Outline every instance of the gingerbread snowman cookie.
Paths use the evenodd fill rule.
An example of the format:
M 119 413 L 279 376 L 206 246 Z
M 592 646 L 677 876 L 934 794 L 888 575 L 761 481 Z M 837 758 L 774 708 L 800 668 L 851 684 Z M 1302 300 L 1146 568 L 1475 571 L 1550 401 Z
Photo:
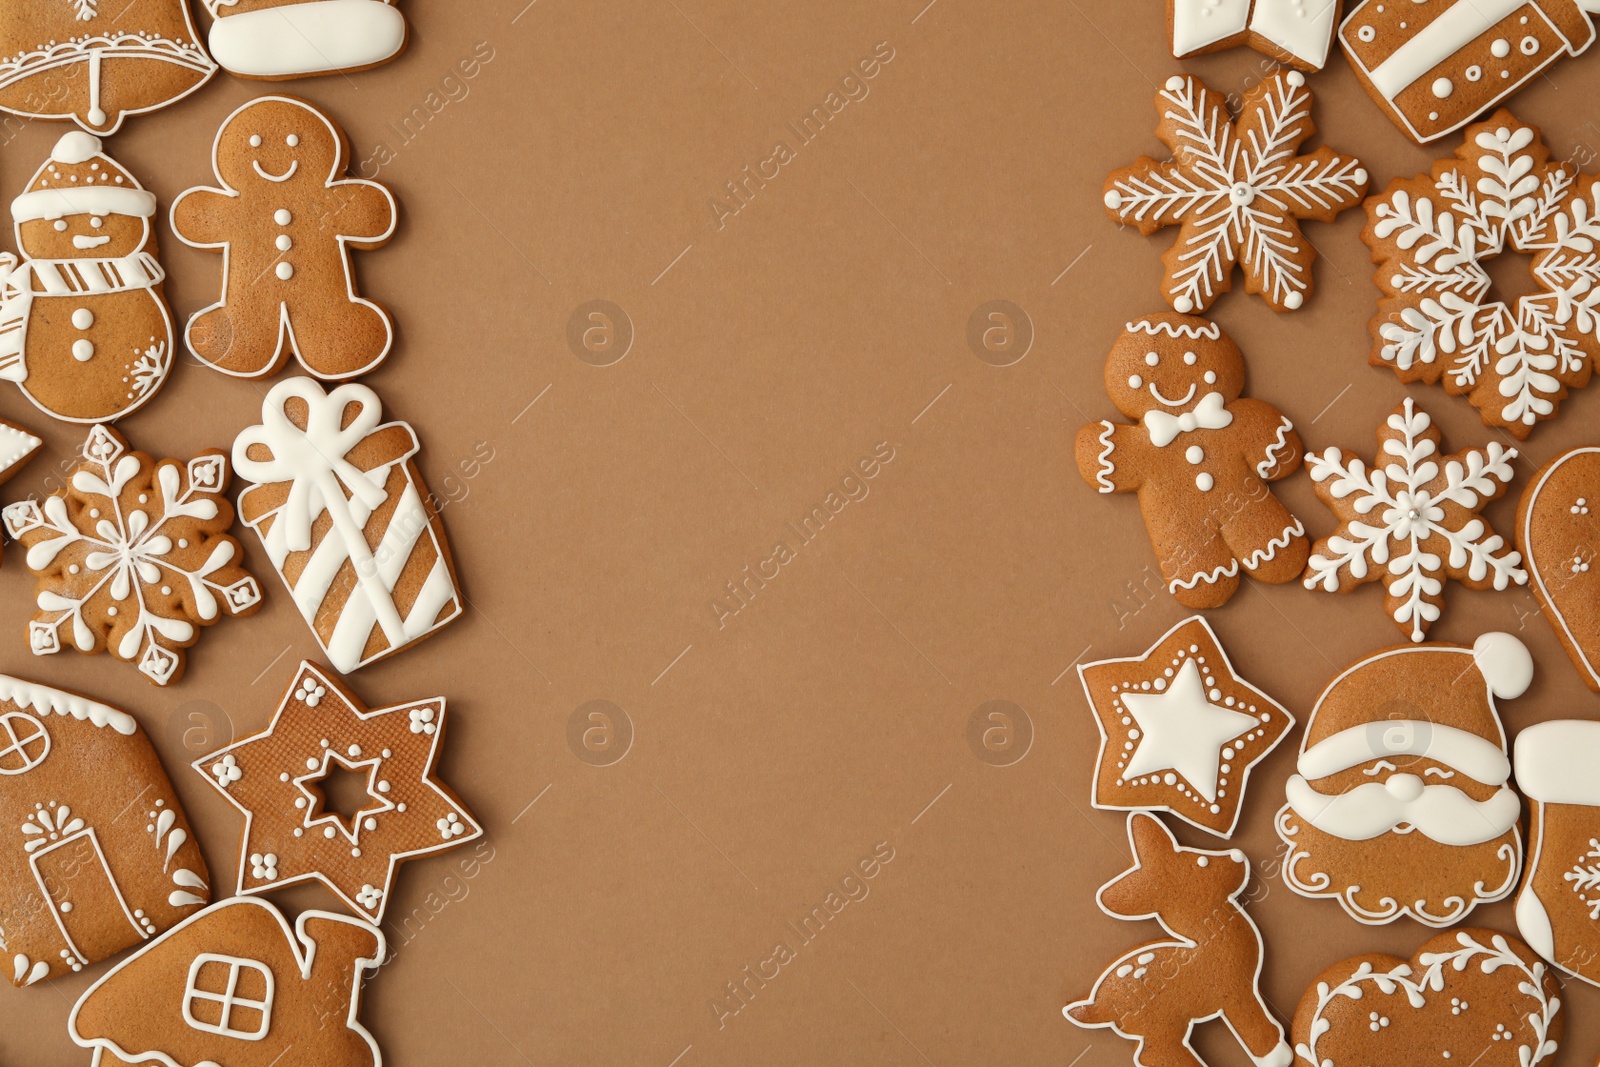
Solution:
M 1129 323 L 1106 361 L 1105 384 L 1113 403 L 1133 424 L 1104 421 L 1083 427 L 1076 440 L 1076 460 L 1083 479 L 1102 494 L 1137 492 L 1146 526 L 1170 592 L 1186 608 L 1214 608 L 1226 603 L 1240 585 L 1240 571 L 1275 585 L 1295 580 L 1304 566 L 1309 548 L 1302 526 L 1265 484 L 1291 475 L 1301 465 L 1302 445 L 1289 420 L 1266 402 L 1242 397 L 1245 368 L 1239 349 L 1214 322 L 1187 315 L 1160 313 Z
M 225 252 L 222 298 L 190 318 L 185 335 L 188 347 L 202 362 L 233 376 L 256 379 L 276 373 L 291 352 L 310 373 L 328 380 L 348 379 L 374 369 L 387 356 L 394 336 L 389 316 L 379 306 L 358 295 L 349 251 L 374 249 L 388 243 L 398 216 L 393 195 L 380 183 L 346 177 L 347 143 L 343 132 L 331 119 L 301 99 L 270 95 L 247 103 L 224 120 L 213 147 L 213 167 L 221 188 L 189 188 L 172 205 L 171 223 L 179 238 L 195 247 Z
M 143 406 L 163 384 L 172 363 L 172 324 L 163 293 L 164 271 L 158 262 L 152 221 L 157 199 L 105 153 L 98 138 L 79 130 L 62 136 L 25 191 L 10 205 L 21 259 L 0 252 L 0 378 L 15 382 L 35 405 L 59 419 L 81 423 L 115 420 Z

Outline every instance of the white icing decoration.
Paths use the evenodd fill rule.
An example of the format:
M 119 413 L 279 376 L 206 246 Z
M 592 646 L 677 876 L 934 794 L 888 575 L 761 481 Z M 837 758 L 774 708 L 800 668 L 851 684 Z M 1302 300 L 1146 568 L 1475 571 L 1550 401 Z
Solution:
M 1142 419 L 1153 446 L 1159 448 L 1165 447 L 1184 433 L 1200 429 L 1221 429 L 1231 425 L 1234 416 L 1226 409 L 1222 393 L 1210 392 L 1203 395 L 1192 411 L 1175 416 L 1161 411 L 1148 411 Z M 1155 385 L 1151 383 L 1151 391 L 1155 393 Z M 1191 394 L 1195 388 L 1191 385 Z
M 1195 484 L 1198 489 L 1203 492 L 1209 492 L 1214 486 L 1214 479 L 1212 475 L 1208 473 L 1202 472 L 1195 477 Z
M 1366 782 L 1346 792 L 1330 795 L 1314 790 L 1300 774 L 1291 775 L 1285 786 L 1289 806 L 1301 820 L 1335 837 L 1351 841 L 1365 841 L 1394 831 L 1405 824 L 1442 845 L 1469 846 L 1495 839 L 1517 825 L 1521 810 L 1520 799 L 1509 787 L 1502 786 L 1488 799 L 1478 803 L 1451 784 L 1426 785 L 1415 774 L 1393 773 L 1383 782 Z
M 87 721 L 99 728 L 109 727 L 119 734 L 131 736 L 138 731 L 137 722 L 131 715 L 79 695 L 60 691 L 35 683 L 0 674 L 0 700 L 31 710 L 42 717 L 52 714 L 69 716 L 80 721 Z
M 417 485 L 407 476 L 402 496 L 385 528 L 370 531 L 381 536 L 376 554 L 368 542 L 370 517 L 388 499 L 385 484 L 394 466 L 404 464 L 417 449 L 414 432 L 404 422 L 381 425 L 382 409 L 377 395 L 365 386 L 348 384 L 327 393 L 311 378 L 299 377 L 282 381 L 269 392 L 263 404 L 263 423 L 241 431 L 232 448 L 238 474 L 258 484 L 287 483 L 287 499 L 277 510 L 250 519 L 280 575 L 291 552 L 313 552 L 290 592 L 337 670 L 347 672 L 426 636 L 461 614 L 461 603 L 446 561 L 447 547 L 437 542 Z M 371 471 L 362 471 L 344 457 L 371 433 L 401 428 L 411 445 Z M 349 592 L 330 638 L 325 641 L 314 625 L 341 565 L 347 561 L 354 567 L 357 587 Z M 410 609 L 402 615 L 392 596 L 407 563 L 416 552 L 433 551 L 434 560 Z M 326 513 L 333 529 L 312 547 L 312 523 Z M 305 406 L 307 428 L 302 431 L 288 417 L 287 408 L 293 401 Z M 366 658 L 365 650 L 375 627 L 386 637 L 387 647 Z M 252 445 L 270 454 L 264 459 L 250 458 Z
M 1443 99 L 1448 97 L 1452 94 L 1454 87 L 1451 81 L 1447 78 L 1442 77 L 1437 79 L 1432 83 L 1431 90 L 1433 95 L 1437 98 Z
M 290 224 L 292 220 L 292 213 L 286 209 L 279 208 L 275 211 L 273 216 L 275 223 L 281 226 L 286 226 Z
M 1198 445 L 1188 446 L 1185 452 L 1185 458 L 1188 463 L 1193 464 L 1199 464 L 1204 458 L 1204 450 Z
M 1218 340 L 1221 335 L 1220 327 L 1214 322 L 1204 321 L 1197 325 L 1185 322 L 1155 321 L 1143 319 L 1126 323 L 1126 329 L 1130 332 L 1137 332 L 1153 336 L 1165 335 L 1177 339 L 1195 339 Z
M 1218 42 L 1245 32 L 1248 27 L 1252 0 L 1176 0 L 1171 4 L 1172 51 L 1175 58 L 1187 58 Z
M 1511 48 L 1509 41 L 1503 38 L 1496 38 L 1491 45 L 1491 54 L 1496 58 L 1505 58 L 1509 56 Z
M 1600 756 L 1600 722 L 1581 720 L 1550 720 L 1526 727 L 1517 735 L 1514 752 L 1517 785 L 1529 799 L 1545 803 L 1591 807 L 1600 806 L 1600 776 L 1594 772 Z
M 229 0 L 205 0 L 216 17 L 208 38 L 209 51 L 226 71 L 249 77 L 284 78 L 362 68 L 379 64 L 395 56 L 405 44 L 407 33 L 404 17 L 397 8 L 375 0 L 317 0 L 233 13 Z
M 1194 659 L 1187 659 L 1164 693 L 1124 693 L 1121 700 L 1142 731 L 1138 744 L 1122 776 L 1130 778 L 1170 769 L 1181 775 L 1207 801 L 1215 800 L 1221 748 L 1255 726 L 1254 718 L 1209 702 Z
M 1279 454 L 1289 449 L 1287 436 L 1293 429 L 1291 421 L 1285 417 L 1281 419 L 1273 441 L 1268 446 L 1263 460 L 1256 465 L 1256 474 L 1266 480 L 1280 463 Z
M 1304 536 L 1303 524 L 1297 519 L 1277 536 L 1269 540 L 1264 548 L 1252 551 L 1242 563 L 1247 570 L 1255 570 L 1262 564 L 1274 558 L 1278 549 L 1286 547 L 1295 539 Z
M 1426 758 L 1443 763 L 1485 785 L 1504 786 L 1511 773 L 1511 763 L 1500 745 L 1470 731 L 1429 720 L 1385 719 L 1381 730 L 1382 750 L 1375 752 L 1374 733 L 1366 723 L 1352 726 L 1323 739 L 1303 750 L 1297 763 L 1297 772 L 1306 779 L 1322 778 L 1371 762 L 1376 756 Z
M 1097 458 L 1099 466 L 1095 476 L 1101 493 L 1113 493 L 1116 487 L 1107 476 L 1115 473 L 1115 466 L 1108 460 L 1115 446 L 1112 440 L 1116 425 L 1108 421 L 1102 421 L 1103 430 L 1098 439 L 1102 446 L 1102 450 Z

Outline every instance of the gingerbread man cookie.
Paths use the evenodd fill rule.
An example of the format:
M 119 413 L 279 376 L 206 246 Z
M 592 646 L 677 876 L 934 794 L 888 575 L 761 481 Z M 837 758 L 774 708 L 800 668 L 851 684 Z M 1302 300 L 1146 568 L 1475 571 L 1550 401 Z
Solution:
M 1224 605 L 1240 585 L 1239 570 L 1273 585 L 1296 579 L 1309 551 L 1302 524 L 1273 495 L 1265 483 L 1288 477 L 1300 466 L 1302 445 L 1289 420 L 1264 401 L 1241 397 L 1245 370 L 1240 350 L 1212 321 L 1162 312 L 1128 324 L 1106 361 L 1105 384 L 1113 403 L 1134 425 L 1104 421 L 1082 428 L 1076 440 L 1076 458 L 1083 480 L 1102 493 L 1138 492 L 1145 523 L 1170 592 L 1187 608 L 1210 608 Z
M 378 182 L 346 177 L 347 143 L 343 132 L 331 119 L 303 100 L 270 95 L 251 101 L 231 114 L 219 129 L 213 150 L 213 168 L 222 188 L 190 188 L 173 203 L 170 222 L 180 239 L 195 247 L 225 252 L 222 298 L 188 320 L 185 342 L 198 359 L 223 372 L 248 379 L 269 376 L 281 368 L 290 351 L 310 373 L 327 380 L 347 379 L 374 369 L 388 355 L 394 334 L 385 310 L 358 295 L 349 251 L 377 249 L 388 242 L 398 221 L 395 200 Z

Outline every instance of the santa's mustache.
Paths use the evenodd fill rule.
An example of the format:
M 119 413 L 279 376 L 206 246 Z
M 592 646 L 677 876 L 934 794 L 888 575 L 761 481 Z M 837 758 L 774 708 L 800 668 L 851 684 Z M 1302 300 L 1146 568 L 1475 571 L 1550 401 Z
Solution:
M 1424 785 L 1415 775 L 1395 774 L 1382 783 L 1369 782 L 1335 795 L 1320 794 L 1299 774 L 1291 776 L 1286 786 L 1288 804 L 1301 819 L 1326 833 L 1345 840 L 1365 841 L 1407 824 L 1442 845 L 1470 846 L 1494 839 L 1515 825 L 1520 815 L 1520 799 L 1510 788 L 1502 786 L 1489 799 L 1479 802 L 1452 785 Z

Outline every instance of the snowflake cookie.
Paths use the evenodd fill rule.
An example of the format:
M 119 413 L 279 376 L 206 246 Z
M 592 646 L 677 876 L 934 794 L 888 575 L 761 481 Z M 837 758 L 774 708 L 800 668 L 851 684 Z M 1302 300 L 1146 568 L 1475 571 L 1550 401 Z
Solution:
M 1323 147 L 1302 156 L 1299 146 L 1315 132 L 1304 74 L 1280 71 L 1245 93 L 1239 119 L 1231 122 L 1224 101 L 1195 77 L 1169 77 L 1156 102 L 1160 117 L 1155 133 L 1174 152 L 1171 161 L 1143 158 L 1107 177 L 1103 201 L 1110 216 L 1148 236 L 1167 225 L 1180 225 L 1178 240 L 1162 257 L 1167 270 L 1162 287 L 1166 299 L 1176 311 L 1200 313 L 1230 287 L 1234 264 L 1244 267 L 1247 292 L 1260 294 L 1277 312 L 1298 309 L 1312 290 L 1315 249 L 1300 233 L 1301 220 L 1333 221 L 1337 214 L 1358 204 L 1367 190 L 1368 173 L 1357 159 Z
M 6 507 L 2 514 L 6 532 L 26 550 L 26 565 L 38 578 L 37 611 L 29 625 L 29 644 L 36 656 L 57 653 L 68 643 L 85 653 L 108 651 L 118 659 L 135 663 L 157 685 L 176 682 L 186 665 L 183 650 L 198 641 L 199 630 L 226 615 L 254 614 L 261 602 L 260 586 L 241 566 L 242 548 L 227 532 L 235 513 L 226 496 L 230 470 L 222 452 L 207 451 L 186 464 L 133 451 L 119 434 L 103 425 L 93 426 L 63 489 L 41 501 L 25 500 Z
M 1536 422 L 1553 417 L 1568 389 L 1585 386 L 1600 348 L 1600 219 L 1600 200 L 1595 177 L 1579 174 L 1570 163 L 1552 163 L 1538 130 L 1501 109 L 1487 121 L 1468 127 L 1454 158 L 1437 161 L 1430 174 L 1397 181 L 1365 204 L 1369 222 L 1361 237 L 1370 247 L 1382 296 L 1370 327 L 1373 338 L 1372 365 L 1392 367 L 1403 382 L 1443 383 L 1448 394 L 1467 395 L 1485 422 L 1525 440 Z M 1510 304 L 1496 297 L 1484 262 L 1508 250 L 1530 255 L 1535 291 Z
M 1382 580 L 1386 589 L 1385 605 L 1396 625 L 1413 641 L 1421 642 L 1440 614 L 1446 577 L 1473 589 L 1503 589 L 1528 582 L 1521 558 L 1477 513 L 1504 493 L 1511 482 L 1517 450 L 1495 443 L 1442 457 L 1439 431 L 1408 397 L 1388 418 L 1378 434 L 1380 460 L 1372 467 L 1334 447 L 1307 456 L 1306 465 L 1318 495 L 1342 523 L 1335 533 L 1315 543 L 1303 579 L 1306 588 L 1346 593 L 1365 583 Z

